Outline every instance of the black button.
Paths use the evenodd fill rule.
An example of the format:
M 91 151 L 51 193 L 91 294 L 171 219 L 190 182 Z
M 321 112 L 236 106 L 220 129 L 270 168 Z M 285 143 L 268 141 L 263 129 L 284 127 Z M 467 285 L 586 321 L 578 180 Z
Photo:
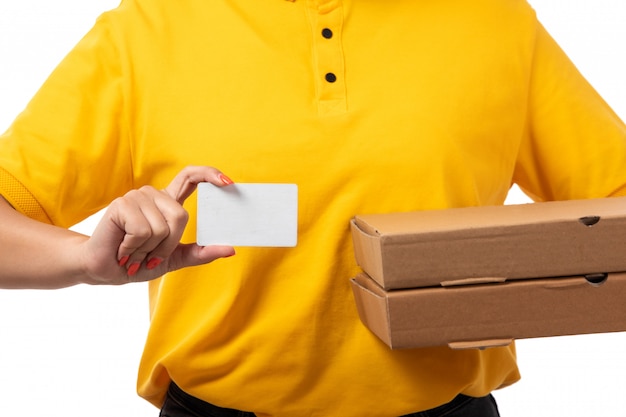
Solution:
M 332 38 L 333 34 L 332 30 L 328 29 L 329 28 L 324 28 L 322 31 L 322 36 L 327 39 L 328 39 Z
M 336 75 L 333 73 L 327 73 L 325 76 L 325 80 L 330 83 L 334 83 L 337 79 Z

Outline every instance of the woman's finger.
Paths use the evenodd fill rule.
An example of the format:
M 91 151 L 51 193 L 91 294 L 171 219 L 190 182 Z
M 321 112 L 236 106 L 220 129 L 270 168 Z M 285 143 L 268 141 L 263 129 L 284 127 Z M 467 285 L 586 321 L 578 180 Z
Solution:
M 125 231 L 125 235 L 119 247 L 118 256 L 119 264 L 127 268 L 129 277 L 135 275 L 143 263 L 150 269 L 154 268 L 173 252 L 181 238 L 188 219 L 187 213 L 181 205 L 166 193 L 150 187 L 142 187 L 141 189 L 128 193 L 126 197 L 126 203 L 128 211 L 121 219 L 121 225 Z
M 204 182 L 209 182 L 217 186 L 223 186 L 233 184 L 233 181 L 216 168 L 201 166 L 188 166 L 179 173 L 166 188 L 165 192 L 181 204 L 193 193 L 199 183 Z

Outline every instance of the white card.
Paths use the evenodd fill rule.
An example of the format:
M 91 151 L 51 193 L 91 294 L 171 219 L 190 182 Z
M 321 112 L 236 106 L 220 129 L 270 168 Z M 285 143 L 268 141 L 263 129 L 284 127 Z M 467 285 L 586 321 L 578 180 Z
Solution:
M 297 243 L 298 200 L 298 189 L 296 184 L 268 184 L 238 183 L 221 187 L 208 183 L 199 183 L 198 187 L 197 242 L 200 246 L 217 245 L 270 247 L 294 247 Z

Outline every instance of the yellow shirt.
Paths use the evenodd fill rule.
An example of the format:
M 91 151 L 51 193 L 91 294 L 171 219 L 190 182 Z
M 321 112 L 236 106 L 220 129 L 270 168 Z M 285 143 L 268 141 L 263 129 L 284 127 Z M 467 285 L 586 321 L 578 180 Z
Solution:
M 92 30 L 63 61 L 0 141 L 0 191 L 15 207 L 33 218 L 63 226 L 74 224 L 128 190 L 148 183 L 161 188 L 185 165 L 212 165 L 238 182 L 285 182 L 299 185 L 299 240 L 297 248 L 239 248 L 236 256 L 209 265 L 182 270 L 151 283 L 151 326 L 139 371 L 138 392 L 158 407 L 171 378 L 188 393 L 220 406 L 253 411 L 260 416 L 396 416 L 441 405 L 460 393 L 479 397 L 519 379 L 514 347 L 458 351 L 444 347 L 391 351 L 359 322 L 348 280 L 357 273 L 348 224 L 354 214 L 502 204 L 512 183 L 517 183 L 537 200 L 602 197 L 621 193 L 626 181 L 626 128 L 583 78 L 538 22 L 525 0 L 423 1 L 258 0 L 198 1 L 125 0 L 118 8 L 102 15 Z M 186 204 L 191 218 L 184 241 L 195 241 L 195 199 Z

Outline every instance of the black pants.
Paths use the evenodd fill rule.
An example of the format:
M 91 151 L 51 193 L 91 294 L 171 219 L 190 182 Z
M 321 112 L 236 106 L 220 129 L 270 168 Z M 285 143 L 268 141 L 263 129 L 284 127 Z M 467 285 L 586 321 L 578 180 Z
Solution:
M 172 382 L 169 388 L 165 402 L 161 410 L 160 417 L 254 417 L 254 413 L 241 411 L 232 409 L 222 408 L 198 399 L 187 394 Z M 401 417 L 499 417 L 498 409 L 494 398 L 490 395 L 485 397 L 477 398 L 470 397 L 463 395 L 459 395 L 450 402 L 430 410 L 409 414 Z

